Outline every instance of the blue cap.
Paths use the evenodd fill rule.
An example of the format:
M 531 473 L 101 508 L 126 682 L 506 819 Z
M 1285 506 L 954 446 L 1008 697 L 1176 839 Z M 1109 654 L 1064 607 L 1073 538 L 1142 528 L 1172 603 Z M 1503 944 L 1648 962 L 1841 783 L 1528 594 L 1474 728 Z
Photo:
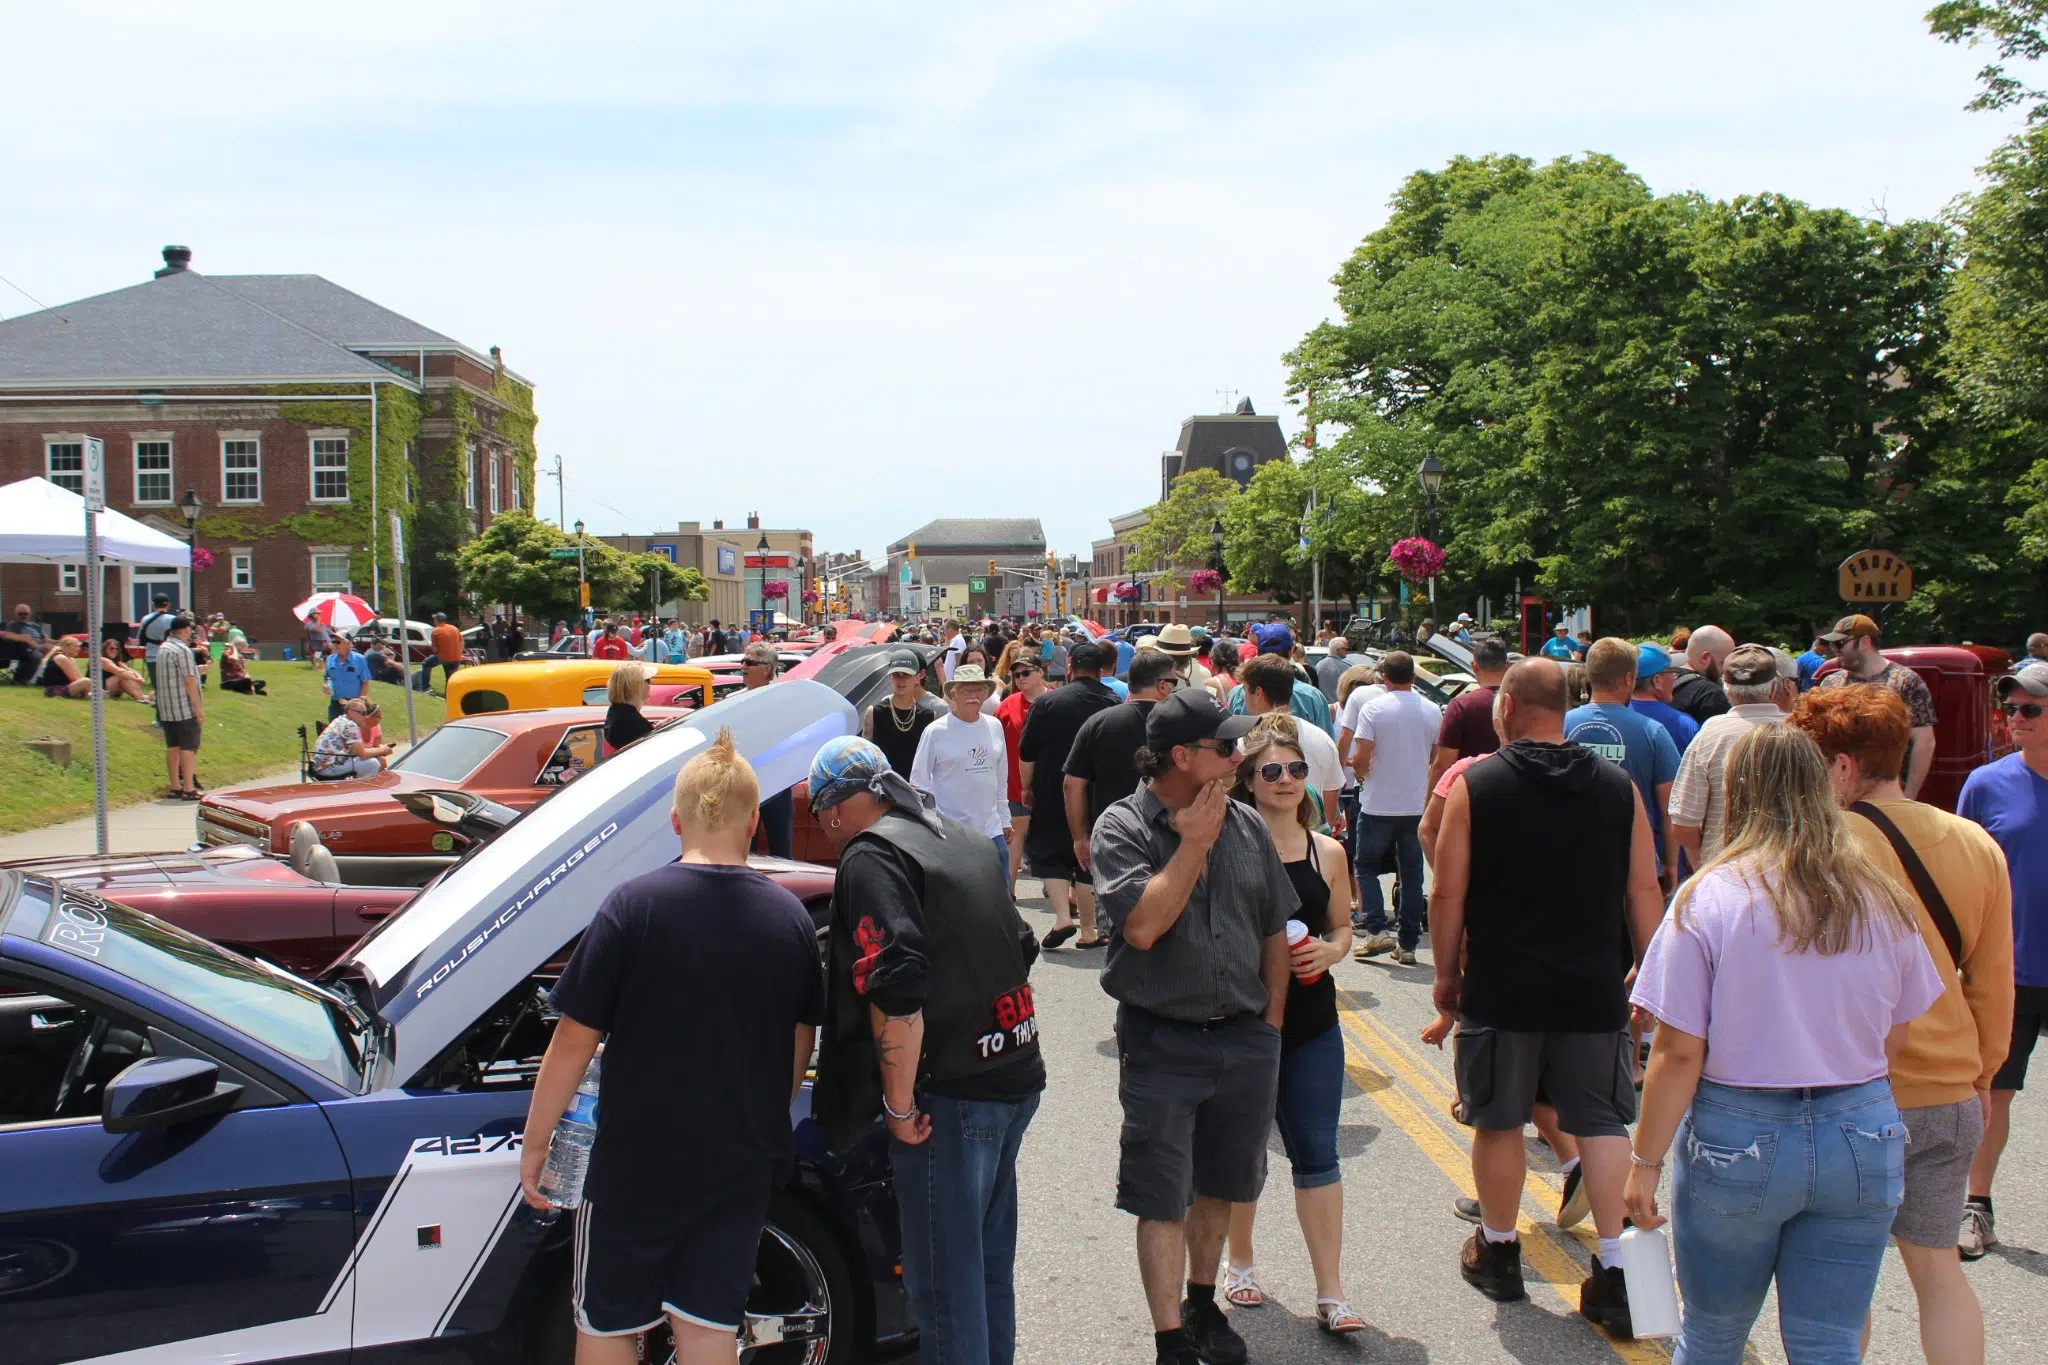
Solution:
M 1659 644 L 1646 642 L 1639 645 L 1638 661 L 1635 676 L 1638 681 L 1653 677 L 1668 670 L 1671 666 L 1671 658 L 1667 649 Z
M 890 771 L 888 759 L 878 746 L 858 736 L 838 736 L 827 741 L 814 757 L 809 776 L 809 804 L 812 811 L 823 811 L 870 787 L 880 774 Z
M 1253 639 L 1257 642 L 1257 652 L 1261 654 L 1276 654 L 1285 656 L 1291 653 L 1294 645 L 1293 633 L 1285 623 L 1254 624 L 1251 629 Z

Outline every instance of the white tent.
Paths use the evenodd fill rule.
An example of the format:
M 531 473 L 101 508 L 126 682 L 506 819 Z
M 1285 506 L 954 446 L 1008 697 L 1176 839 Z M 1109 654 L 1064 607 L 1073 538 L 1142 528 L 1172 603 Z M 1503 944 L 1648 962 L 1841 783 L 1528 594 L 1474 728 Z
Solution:
M 84 498 L 39 476 L 0 486 L 0 563 L 80 563 L 86 558 Z M 99 553 L 102 564 L 190 567 L 190 547 L 184 542 L 155 530 L 113 509 L 97 513 Z

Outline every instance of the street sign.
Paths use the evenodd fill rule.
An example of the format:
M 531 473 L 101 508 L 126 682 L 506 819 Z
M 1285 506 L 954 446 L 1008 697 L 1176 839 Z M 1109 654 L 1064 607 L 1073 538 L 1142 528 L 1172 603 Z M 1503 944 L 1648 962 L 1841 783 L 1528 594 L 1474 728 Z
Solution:
M 84 481 L 82 493 L 87 511 L 96 512 L 105 509 L 105 465 L 104 442 L 99 438 L 88 437 L 84 442 L 83 464 L 84 468 Z
M 579 585 L 579 605 L 587 610 L 591 604 L 590 584 L 582 581 Z
M 579 557 L 579 550 L 575 547 L 557 547 L 549 550 L 549 559 L 560 561 L 576 561 Z
M 940 609 L 943 592 L 943 587 L 936 585 L 930 585 L 928 589 L 929 595 L 929 610 L 936 610 Z
M 1187 594 L 1183 593 L 1178 596 L 1178 608 L 1184 610 L 1188 607 L 1188 599 Z
M 749 612 L 751 630 L 764 636 L 772 630 L 774 624 L 773 620 L 774 612 L 770 610 L 755 609 Z
M 1838 595 L 1844 602 L 1852 605 L 1903 601 L 1912 595 L 1913 573 L 1910 564 L 1891 551 L 1871 549 L 1848 556 L 1838 568 Z
M 974 577 L 969 579 L 969 587 L 970 593 L 978 594 L 987 592 L 987 579 L 983 577 Z
M 393 562 L 395 568 L 402 569 L 406 564 L 401 515 L 394 509 L 389 512 Z

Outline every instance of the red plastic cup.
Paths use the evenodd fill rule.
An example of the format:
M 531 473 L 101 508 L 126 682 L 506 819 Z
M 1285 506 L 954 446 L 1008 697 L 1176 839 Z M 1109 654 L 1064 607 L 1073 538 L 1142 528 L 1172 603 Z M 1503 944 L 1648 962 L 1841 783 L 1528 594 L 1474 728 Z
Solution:
M 1286 933 L 1291 957 L 1294 949 L 1310 937 L 1310 931 L 1304 922 L 1291 919 L 1286 924 Z M 1296 970 L 1295 977 L 1304 985 L 1312 985 L 1323 978 L 1325 972 L 1319 969 L 1305 976 Z

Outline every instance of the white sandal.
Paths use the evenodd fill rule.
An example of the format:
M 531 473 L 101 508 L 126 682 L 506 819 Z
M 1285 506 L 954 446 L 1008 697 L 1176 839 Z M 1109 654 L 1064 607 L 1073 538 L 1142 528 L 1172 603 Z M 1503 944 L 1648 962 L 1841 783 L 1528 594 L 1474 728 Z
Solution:
M 1333 1335 L 1346 1335 L 1364 1331 L 1367 1326 L 1366 1322 L 1352 1310 L 1347 1301 L 1339 1299 L 1319 1299 L 1317 1303 L 1318 1326 L 1324 1331 Z
M 1254 1267 L 1248 1266 L 1242 1268 L 1226 1264 L 1223 1289 L 1226 1300 L 1234 1306 L 1248 1308 L 1263 1307 L 1266 1298 L 1254 1278 Z

